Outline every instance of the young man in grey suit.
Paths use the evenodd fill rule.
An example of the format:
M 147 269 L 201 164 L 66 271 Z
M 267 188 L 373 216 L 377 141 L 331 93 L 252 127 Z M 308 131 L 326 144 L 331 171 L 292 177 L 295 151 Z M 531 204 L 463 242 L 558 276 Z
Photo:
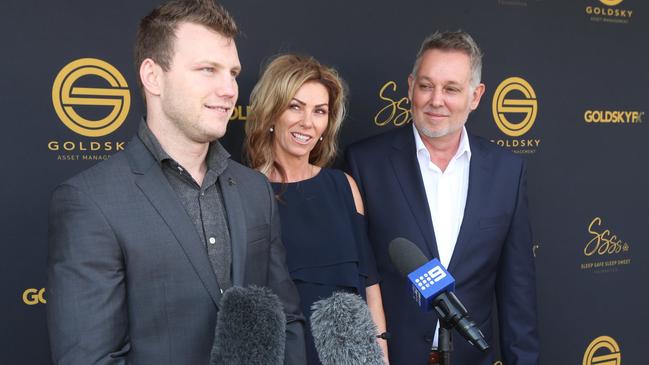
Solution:
M 241 69 L 234 38 L 238 31 L 235 22 L 224 9 L 210 0 L 171 1 L 157 8 L 141 21 L 136 42 L 135 53 L 140 82 L 146 101 L 147 116 L 126 150 L 61 184 L 53 193 L 50 212 L 47 313 L 53 361 L 58 364 L 208 364 L 213 346 L 218 307 L 223 291 L 232 286 L 268 286 L 281 299 L 287 318 L 285 364 L 304 364 L 303 318 L 300 313 L 298 295 L 286 269 L 284 248 L 280 240 L 278 217 L 271 188 L 263 176 L 232 161 L 217 140 L 224 135 L 238 95 L 237 76 Z

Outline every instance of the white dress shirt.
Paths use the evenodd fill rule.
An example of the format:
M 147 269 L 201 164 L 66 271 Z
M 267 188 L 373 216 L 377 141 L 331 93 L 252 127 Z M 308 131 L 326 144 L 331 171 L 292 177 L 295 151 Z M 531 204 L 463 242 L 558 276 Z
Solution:
M 463 126 L 458 149 L 451 159 L 446 169 L 442 172 L 440 168 L 431 161 L 430 155 L 413 123 L 413 128 L 418 162 L 423 181 L 434 230 L 440 261 L 444 267 L 448 268 L 456 243 L 463 217 L 466 203 L 469 179 L 469 171 L 471 152 L 466 130 Z M 435 331 L 433 346 L 437 346 L 438 326 Z

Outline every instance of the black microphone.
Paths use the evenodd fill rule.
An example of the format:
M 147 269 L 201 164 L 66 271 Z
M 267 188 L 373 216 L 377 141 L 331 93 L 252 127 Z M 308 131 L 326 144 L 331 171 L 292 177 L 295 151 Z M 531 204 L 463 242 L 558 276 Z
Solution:
M 283 365 L 286 336 L 286 317 L 280 300 L 269 288 L 251 286 L 246 288 L 240 287 L 231 287 L 224 292 L 220 303 L 215 333 L 215 342 L 211 356 L 213 364 L 224 365 L 269 365 Z
M 389 253 L 391 260 L 401 275 L 407 278 L 411 284 L 413 294 L 421 309 L 426 311 L 435 310 L 440 320 L 450 328 L 454 328 L 470 343 L 482 351 L 486 351 L 489 347 L 482 333 L 473 321 L 469 318 L 467 310 L 452 291 L 455 281 L 451 275 L 441 264 L 437 259 L 429 260 L 414 243 L 404 238 L 396 238 L 389 243 Z
M 331 297 L 315 302 L 312 306 L 313 311 L 310 318 L 311 328 L 315 346 L 320 360 L 323 365 L 383 365 L 383 354 L 377 342 L 378 332 L 377 328 L 371 317 L 369 309 L 363 299 L 353 293 L 336 292 Z

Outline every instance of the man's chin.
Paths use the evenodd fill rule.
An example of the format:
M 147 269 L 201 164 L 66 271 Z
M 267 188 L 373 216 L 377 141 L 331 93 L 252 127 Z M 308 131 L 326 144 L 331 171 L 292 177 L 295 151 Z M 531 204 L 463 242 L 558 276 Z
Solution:
M 201 143 L 210 143 L 220 139 L 221 138 L 225 135 L 226 130 L 224 129 L 221 131 L 204 131 L 198 135 L 194 135 L 192 139 L 196 142 Z
M 416 128 L 420 134 L 424 137 L 429 138 L 439 138 L 447 135 L 451 132 L 448 128 L 440 129 L 432 129 L 424 127 L 421 127 L 416 125 Z
M 227 122 L 220 121 L 217 123 L 219 123 L 218 127 L 217 127 L 204 131 L 204 136 L 209 140 L 206 142 L 211 142 L 217 140 L 221 138 L 226 134 L 227 130 Z

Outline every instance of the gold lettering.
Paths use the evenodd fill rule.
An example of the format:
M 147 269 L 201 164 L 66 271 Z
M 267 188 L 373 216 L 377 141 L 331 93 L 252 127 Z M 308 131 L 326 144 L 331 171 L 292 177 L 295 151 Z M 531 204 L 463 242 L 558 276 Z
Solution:
M 406 108 L 403 108 L 402 105 L 405 102 L 409 102 L 407 98 L 405 97 L 401 99 L 400 99 L 398 103 L 397 104 L 397 109 L 402 111 L 395 117 L 394 121 L 394 125 L 396 126 L 400 126 L 409 122 L 411 118 L 410 117 L 410 110 Z
M 641 122 L 644 112 L 636 111 L 612 110 L 586 110 L 584 113 L 584 121 L 587 123 L 603 123 L 626 124 L 633 124 Z
M 23 302 L 28 305 L 35 305 L 39 303 L 46 304 L 46 301 L 44 297 L 45 288 L 38 290 L 33 288 L 29 288 L 24 291 L 22 295 Z
M 620 239 L 608 229 L 606 229 L 600 233 L 594 228 L 599 228 L 602 223 L 601 217 L 595 217 L 588 226 L 588 233 L 594 236 L 588 241 L 583 251 L 586 256 L 591 256 L 596 253 L 600 256 L 606 254 L 610 255 L 613 254 L 618 254 L 624 250 L 627 251 L 628 244 L 624 242 Z
M 401 106 L 403 105 L 401 104 L 409 102 L 407 97 L 403 97 L 398 100 L 395 100 L 385 95 L 386 89 L 391 88 L 394 93 L 397 89 L 397 83 L 393 81 L 389 81 L 383 85 L 379 93 L 379 98 L 387 102 L 385 106 L 378 111 L 374 118 L 374 121 L 377 126 L 384 126 L 391 122 L 392 122 L 397 126 L 402 125 L 410 121 L 410 110 Z M 388 115 L 384 118 L 381 117 L 386 114 Z M 397 111 L 401 111 L 398 115 Z
M 592 230 L 592 228 L 595 223 L 599 226 L 601 223 L 601 218 L 597 217 L 593 219 L 588 227 L 588 233 L 593 234 L 594 236 L 586 245 L 584 249 L 584 253 L 586 256 L 590 256 L 594 254 L 596 252 L 599 245 L 600 239 L 601 239 L 599 235 L 596 231 Z M 590 245 L 594 242 L 596 242 L 595 246 L 593 249 L 589 249 Z
M 606 254 L 611 243 L 609 238 L 608 237 L 610 233 L 611 232 L 607 229 L 606 229 L 599 235 L 600 239 L 601 240 L 599 241 L 604 243 L 598 248 L 597 253 L 600 255 Z
M 122 141 L 103 141 L 105 142 L 93 141 L 88 142 L 80 141 L 48 141 L 48 149 L 52 151 L 59 151 L 62 149 L 69 152 L 74 151 L 100 151 L 104 152 L 117 151 L 121 151 L 125 149 L 126 142 Z
M 598 7 L 588 6 L 585 8 L 585 12 L 589 15 L 600 15 L 612 18 L 631 18 L 633 14 L 633 10 L 623 9 L 615 9 Z M 591 18 L 591 20 L 595 20 L 599 21 L 603 19 L 599 18 Z
M 241 105 L 238 105 L 234 107 L 233 113 L 229 119 L 230 120 L 239 120 L 246 121 L 247 119 L 247 115 L 249 114 L 250 110 L 250 106 L 246 106 L 246 111 L 247 112 L 243 113 L 243 109 Z

